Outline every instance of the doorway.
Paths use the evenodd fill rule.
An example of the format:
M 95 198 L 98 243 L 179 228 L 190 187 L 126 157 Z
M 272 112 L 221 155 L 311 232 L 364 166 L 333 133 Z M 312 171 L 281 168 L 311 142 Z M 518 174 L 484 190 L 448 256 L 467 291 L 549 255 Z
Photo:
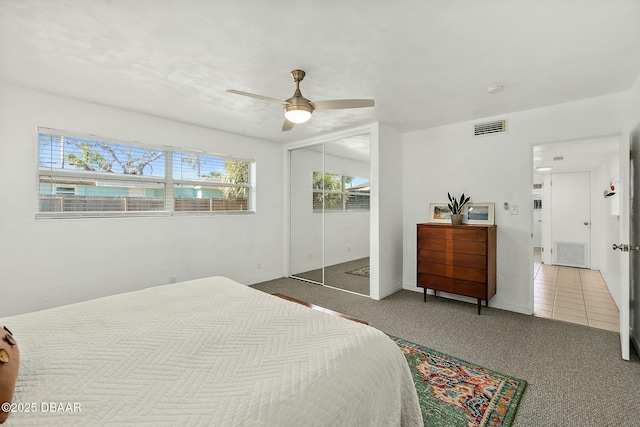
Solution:
M 618 201 L 602 193 L 619 172 L 618 140 L 616 136 L 541 144 L 533 146 L 533 190 L 534 300 L 534 315 L 619 332 L 619 313 L 615 295 L 609 287 L 608 280 L 615 282 L 616 271 L 608 261 L 607 243 L 618 230 Z
M 370 238 L 370 134 L 342 137 L 332 141 L 296 148 L 289 150 L 290 168 L 290 277 L 317 284 L 365 296 L 370 296 L 369 262 Z

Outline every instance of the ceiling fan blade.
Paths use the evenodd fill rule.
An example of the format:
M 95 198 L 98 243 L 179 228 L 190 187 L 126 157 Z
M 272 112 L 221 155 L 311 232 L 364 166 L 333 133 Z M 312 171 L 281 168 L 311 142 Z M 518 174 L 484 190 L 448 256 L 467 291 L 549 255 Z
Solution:
M 231 89 L 230 89 L 226 91 L 226 92 L 258 99 L 270 102 L 275 103 L 286 105 L 290 104 L 289 103 L 285 101 L 273 98 L 255 94 L 250 93 Z
M 290 120 L 285 119 L 283 124 L 282 131 L 289 131 L 294 127 L 295 123 L 288 121 Z
M 326 100 L 322 101 L 312 102 L 312 104 L 315 110 L 342 109 L 355 108 L 368 107 L 372 107 L 376 104 L 373 99 L 343 99 L 339 100 Z

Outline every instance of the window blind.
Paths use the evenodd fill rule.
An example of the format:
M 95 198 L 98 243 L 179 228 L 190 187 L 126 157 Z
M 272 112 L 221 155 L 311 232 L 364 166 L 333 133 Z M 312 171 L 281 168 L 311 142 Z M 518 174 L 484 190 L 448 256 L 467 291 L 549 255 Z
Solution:
M 159 213 L 220 212 L 255 211 L 255 161 L 179 151 L 168 148 L 160 149 L 91 137 L 76 136 L 40 127 L 38 134 L 38 164 L 37 213 L 49 217 L 134 215 Z

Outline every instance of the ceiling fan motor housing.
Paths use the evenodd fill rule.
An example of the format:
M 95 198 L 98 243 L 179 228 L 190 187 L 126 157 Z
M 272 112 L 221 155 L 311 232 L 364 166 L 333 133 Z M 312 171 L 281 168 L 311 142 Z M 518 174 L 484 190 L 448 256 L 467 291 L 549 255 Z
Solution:
M 285 112 L 293 110 L 302 110 L 307 111 L 312 114 L 313 108 L 309 100 L 302 97 L 293 97 L 286 100 L 287 104 L 283 107 Z

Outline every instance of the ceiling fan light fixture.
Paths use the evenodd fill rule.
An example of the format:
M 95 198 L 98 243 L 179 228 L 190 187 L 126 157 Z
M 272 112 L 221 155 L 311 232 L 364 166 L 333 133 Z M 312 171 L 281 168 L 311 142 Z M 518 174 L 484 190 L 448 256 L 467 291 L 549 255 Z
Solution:
M 312 112 L 312 108 L 302 105 L 286 105 L 284 114 L 286 119 L 291 122 L 296 124 L 305 123 L 311 118 Z

